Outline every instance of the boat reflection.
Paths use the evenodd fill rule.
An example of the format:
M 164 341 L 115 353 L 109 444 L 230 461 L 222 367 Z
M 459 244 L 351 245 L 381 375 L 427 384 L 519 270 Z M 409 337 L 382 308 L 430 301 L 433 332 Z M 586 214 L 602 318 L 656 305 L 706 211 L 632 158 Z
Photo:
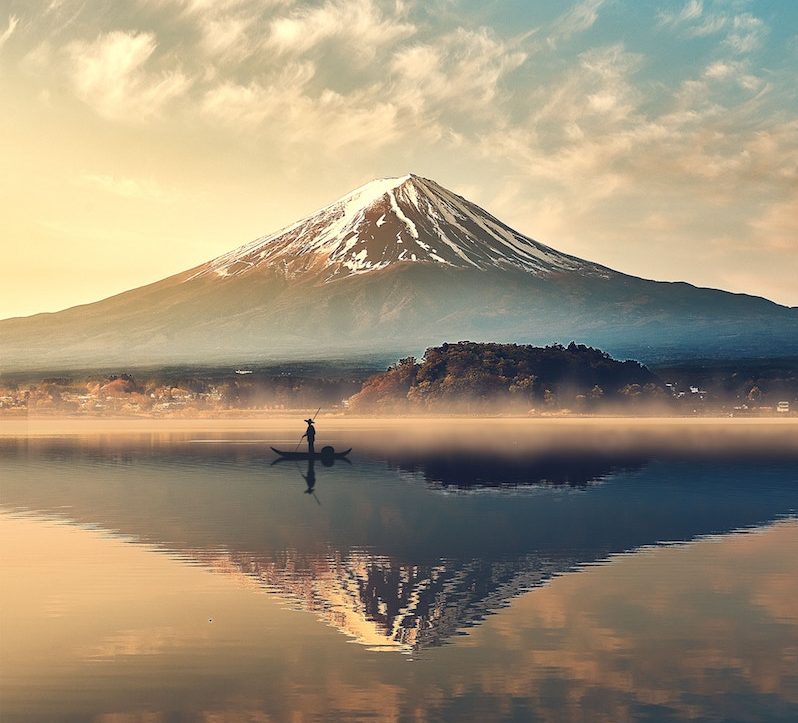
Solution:
M 279 457 L 271 463 L 271 466 L 282 464 L 291 464 L 295 465 L 306 485 L 305 494 L 312 495 L 316 501 L 320 506 L 321 503 L 315 491 L 316 479 L 316 469 L 315 464 L 317 460 L 313 457 L 308 457 L 306 461 L 307 466 L 304 472 L 303 472 L 298 460 L 283 457 Z M 322 466 L 327 467 L 332 467 L 335 463 L 336 459 L 345 463 L 351 465 L 351 461 L 346 456 L 320 456 L 319 460 Z

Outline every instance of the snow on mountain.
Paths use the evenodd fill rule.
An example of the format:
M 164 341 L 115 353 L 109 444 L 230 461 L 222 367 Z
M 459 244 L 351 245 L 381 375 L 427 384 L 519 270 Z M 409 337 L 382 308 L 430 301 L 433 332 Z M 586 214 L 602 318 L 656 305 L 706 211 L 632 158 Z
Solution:
M 537 275 L 565 271 L 604 276 L 610 273 L 609 269 L 563 253 L 533 240 L 509 227 L 483 209 L 432 181 L 412 175 L 372 181 L 306 218 L 270 235 L 265 236 L 221 256 L 202 266 L 191 278 L 213 275 L 220 277 L 240 276 L 267 269 L 278 271 L 290 278 L 309 273 L 321 274 L 324 281 L 377 270 L 399 262 L 433 264 L 452 267 L 481 269 L 496 268 L 525 270 Z

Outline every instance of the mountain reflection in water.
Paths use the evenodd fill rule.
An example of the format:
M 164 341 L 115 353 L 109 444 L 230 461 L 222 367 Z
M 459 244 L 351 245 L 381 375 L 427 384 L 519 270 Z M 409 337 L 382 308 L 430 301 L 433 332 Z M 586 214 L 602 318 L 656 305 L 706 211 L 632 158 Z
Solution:
M 352 465 L 315 466 L 311 485 L 306 463 L 273 465 L 261 446 L 223 442 L 191 445 L 184 440 L 152 439 L 117 443 L 59 440 L 5 441 L 0 444 L 4 473 L 2 502 L 4 510 L 35 512 L 101 528 L 156 547 L 170 555 L 270 591 L 371 648 L 415 651 L 440 645 L 552 577 L 642 547 L 762 525 L 790 515 L 798 508 L 795 456 L 737 457 L 711 455 L 684 457 L 608 453 L 471 456 L 460 454 L 433 456 L 417 454 L 352 455 Z M 437 489 L 485 491 L 482 495 L 439 495 Z M 318 506 L 301 493 L 310 489 L 318 496 Z

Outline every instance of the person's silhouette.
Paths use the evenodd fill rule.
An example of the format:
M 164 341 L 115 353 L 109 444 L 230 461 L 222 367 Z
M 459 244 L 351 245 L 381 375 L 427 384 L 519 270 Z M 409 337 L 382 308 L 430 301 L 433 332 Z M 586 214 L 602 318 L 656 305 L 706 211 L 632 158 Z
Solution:
M 314 456 L 314 451 L 315 431 L 313 419 L 308 419 L 304 421 L 308 424 L 306 432 L 302 435 L 302 439 L 303 438 L 307 437 L 308 443 L 308 451 L 309 455 Z
M 307 488 L 305 491 L 306 494 L 314 494 L 315 490 L 316 476 L 314 466 L 314 460 L 311 456 L 308 460 L 307 474 L 302 475 L 306 482 Z

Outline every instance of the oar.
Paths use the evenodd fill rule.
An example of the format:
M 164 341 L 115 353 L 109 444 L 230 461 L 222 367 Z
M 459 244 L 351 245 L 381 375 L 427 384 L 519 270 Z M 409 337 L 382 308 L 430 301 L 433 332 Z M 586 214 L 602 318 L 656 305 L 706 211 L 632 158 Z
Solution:
M 304 435 L 300 437 L 300 439 L 295 447 L 294 452 L 296 452 L 302 442 Z M 320 411 L 321 407 L 319 407 L 316 412 L 311 419 L 315 422 L 315 417 L 317 416 Z

